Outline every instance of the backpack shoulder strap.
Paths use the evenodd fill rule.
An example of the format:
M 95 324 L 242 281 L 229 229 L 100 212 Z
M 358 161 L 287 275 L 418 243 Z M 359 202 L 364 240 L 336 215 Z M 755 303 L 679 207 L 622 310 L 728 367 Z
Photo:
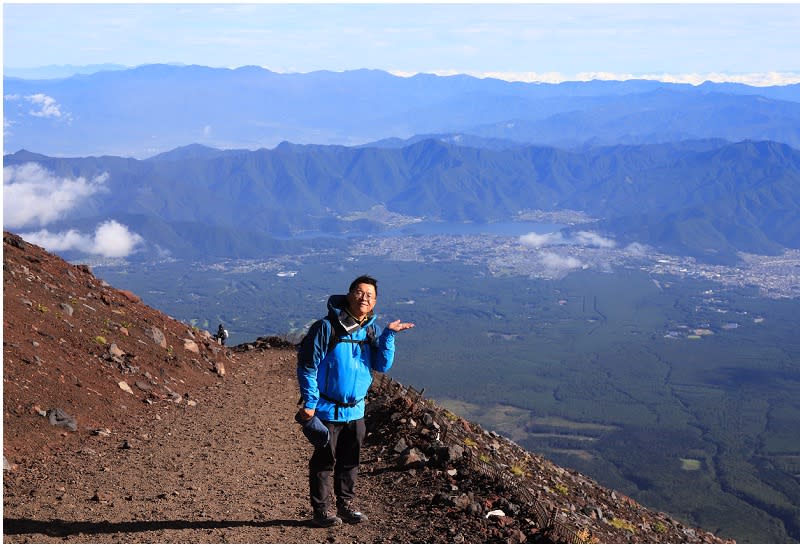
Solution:
M 374 324 L 370 324 L 367 328 L 366 337 L 368 344 L 372 347 L 377 347 L 378 344 L 376 334 L 376 329 Z

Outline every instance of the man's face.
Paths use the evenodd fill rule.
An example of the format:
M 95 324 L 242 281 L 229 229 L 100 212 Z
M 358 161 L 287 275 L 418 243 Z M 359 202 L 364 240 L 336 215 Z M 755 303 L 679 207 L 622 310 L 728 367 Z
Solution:
M 376 288 L 370 284 L 363 283 L 356 286 L 347 296 L 348 304 L 350 313 L 358 319 L 362 319 L 372 311 L 376 303 Z

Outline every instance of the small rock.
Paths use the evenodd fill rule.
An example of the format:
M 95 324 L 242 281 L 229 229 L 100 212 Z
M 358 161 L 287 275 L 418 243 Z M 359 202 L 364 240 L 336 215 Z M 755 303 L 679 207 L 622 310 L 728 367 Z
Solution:
M 521 531 L 517 529 L 513 529 L 508 535 L 506 539 L 508 544 L 527 544 L 528 540 L 527 536 Z
M 400 438 L 396 444 L 394 445 L 393 450 L 394 452 L 399 454 L 402 453 L 408 449 L 408 445 L 404 438 Z
M 112 499 L 112 495 L 108 492 L 96 491 L 94 495 L 90 500 L 101 503 L 109 503 Z
M 465 510 L 469 507 L 472 502 L 467 494 L 463 494 L 456 496 L 453 500 L 454 506 L 458 509 Z
M 401 466 L 406 467 L 415 467 L 425 463 L 427 460 L 426 456 L 419 450 L 415 448 L 412 448 L 400 456 L 400 462 Z
M 453 445 L 446 447 L 447 453 L 447 457 L 448 461 L 456 461 L 462 458 L 464 453 L 464 449 L 463 446 L 456 444 L 458 445 Z
M 77 422 L 75 418 L 71 416 L 60 408 L 55 408 L 47 411 L 46 415 L 48 418 L 50 424 L 54 426 L 60 426 L 65 427 L 71 431 L 77 431 Z
M 109 352 L 112 356 L 113 357 L 121 358 L 121 357 L 125 356 L 125 352 L 118 347 L 115 343 L 112 343 L 109 348 Z
M 199 354 L 200 352 L 199 348 L 197 344 L 194 340 L 189 339 L 185 339 L 183 340 L 184 344 L 184 349 L 191 352 Z
M 98 436 L 102 436 L 107 437 L 105 436 L 110 436 L 111 432 L 111 430 L 107 428 L 99 428 L 101 429 L 96 429 L 92 431 L 92 434 Z
M 6 243 L 19 249 L 24 250 L 26 245 L 23 239 L 19 236 L 15 234 L 10 234 L 8 235 L 4 235 L 3 239 L 4 243 Z
M 215 362 L 214 367 L 214 371 L 215 371 L 217 375 L 221 376 L 221 377 L 225 375 L 225 367 L 223 363 L 219 362 Z
M 514 520 L 512 517 L 503 515 L 505 516 L 492 517 L 492 520 L 498 523 L 500 526 L 505 527 L 511 526 L 514 522 Z
M 121 381 L 117 384 L 122 390 L 132 395 L 134 394 L 130 386 L 125 381 Z
M 488 518 L 495 517 L 504 517 L 506 516 L 504 511 L 499 509 L 488 512 L 485 516 L 485 518 L 490 519 Z
M 119 327 L 118 331 L 122 334 L 126 336 L 129 336 L 129 332 L 127 328 L 125 327 Z
M 469 505 L 466 509 L 467 514 L 472 515 L 478 515 L 482 512 L 482 508 L 480 504 L 476 502 L 473 502 L 469 504 Z
M 159 329 L 155 327 L 149 327 L 146 332 L 153 340 L 157 344 L 166 350 L 167 346 L 166 338 L 163 332 Z
M 439 446 L 436 450 L 436 459 L 441 462 L 451 462 L 456 461 L 462 458 L 464 454 L 464 448 L 459 445 L 450 445 L 448 446 Z
M 603 520 L 603 512 L 601 508 L 595 505 L 588 505 L 583 507 L 581 511 L 584 515 L 591 517 L 597 520 Z
M 141 298 L 132 292 L 128 290 L 118 290 L 119 294 L 120 294 L 125 297 L 128 301 L 133 303 L 137 303 L 141 302 Z
M 74 312 L 74 310 L 71 305 L 70 305 L 66 303 L 60 303 L 59 306 L 62 311 L 68 316 L 72 317 Z

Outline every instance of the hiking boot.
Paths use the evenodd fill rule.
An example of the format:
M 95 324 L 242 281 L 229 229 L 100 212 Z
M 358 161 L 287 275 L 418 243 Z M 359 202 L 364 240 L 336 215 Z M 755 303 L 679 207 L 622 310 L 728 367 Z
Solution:
M 315 510 L 313 516 L 311 523 L 314 527 L 323 528 L 338 526 L 342 524 L 342 519 L 338 517 L 333 515 L 329 515 L 327 511 L 321 510 Z
M 340 504 L 337 504 L 337 514 L 341 519 L 343 521 L 349 524 L 356 524 L 365 522 L 368 520 L 366 515 L 357 510 L 348 503 L 344 503 Z

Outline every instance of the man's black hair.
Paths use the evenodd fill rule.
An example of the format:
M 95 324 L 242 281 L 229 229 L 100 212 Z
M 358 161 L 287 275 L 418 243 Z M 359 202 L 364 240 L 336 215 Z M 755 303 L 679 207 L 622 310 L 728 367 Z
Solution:
M 361 275 L 353 281 L 350 285 L 348 293 L 352 293 L 359 284 L 367 284 L 371 285 L 375 288 L 376 296 L 378 291 L 377 283 L 378 283 L 376 279 L 368 275 Z

